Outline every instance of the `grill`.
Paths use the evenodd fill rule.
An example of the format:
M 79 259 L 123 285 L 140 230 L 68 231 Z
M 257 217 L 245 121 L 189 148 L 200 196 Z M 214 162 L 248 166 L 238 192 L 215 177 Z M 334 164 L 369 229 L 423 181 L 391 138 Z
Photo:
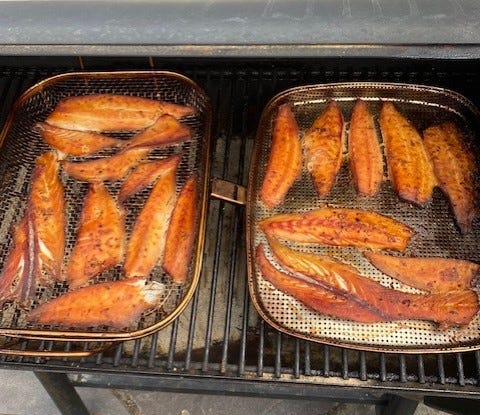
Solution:
M 354 351 L 293 338 L 276 331 L 261 320 L 251 306 L 246 282 L 245 217 L 244 207 L 212 199 L 209 208 L 203 266 L 198 289 L 188 307 L 172 325 L 149 337 L 115 345 L 111 348 L 94 356 L 76 359 L 6 356 L 0 358 L 1 367 L 68 373 L 75 384 L 216 393 L 226 393 L 284 397 L 319 398 L 327 396 L 340 400 L 358 400 L 385 404 L 384 393 L 403 393 L 409 396 L 438 395 L 480 398 L 480 352 L 412 355 Z M 117 58 L 83 58 L 81 69 L 95 70 L 156 68 L 175 71 L 186 75 L 203 87 L 211 99 L 214 112 L 211 176 L 246 185 L 254 135 L 262 109 L 271 97 L 284 89 L 305 84 L 353 81 L 379 81 L 423 84 L 449 88 L 465 95 L 478 106 L 480 102 L 479 61 L 468 61 L 361 59 L 321 59 L 229 60 L 228 63 L 212 60 Z M 14 68 L 8 59 L 0 59 L 0 123 L 4 123 L 8 109 L 19 94 L 40 79 L 61 72 L 80 69 L 75 58 L 53 58 L 37 60 L 20 59 Z M 75 349 L 86 350 L 97 345 L 28 340 L 19 344 L 18 348 L 66 351 Z

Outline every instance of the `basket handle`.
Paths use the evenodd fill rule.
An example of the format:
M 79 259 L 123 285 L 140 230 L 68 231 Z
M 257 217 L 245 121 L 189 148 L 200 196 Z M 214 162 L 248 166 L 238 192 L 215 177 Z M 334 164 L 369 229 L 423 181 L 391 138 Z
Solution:
M 71 358 L 79 358 L 88 357 L 98 353 L 104 352 L 115 344 L 117 342 L 107 342 L 98 347 L 96 347 L 90 350 L 72 351 L 64 351 L 42 350 L 30 350 L 26 349 L 24 350 L 9 348 L 9 347 L 17 345 L 21 340 L 17 340 L 4 345 L 0 350 L 1 355 L 17 356 L 22 357 L 28 357 Z
M 236 204 L 244 206 L 246 205 L 247 194 L 246 187 L 222 179 L 216 178 L 211 179 L 211 196 L 221 200 L 224 200 Z

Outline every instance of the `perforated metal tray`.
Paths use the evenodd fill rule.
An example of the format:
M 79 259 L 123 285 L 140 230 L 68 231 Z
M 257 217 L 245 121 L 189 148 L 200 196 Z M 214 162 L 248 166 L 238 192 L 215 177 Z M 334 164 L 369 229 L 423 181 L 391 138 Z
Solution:
M 260 220 L 278 213 L 306 212 L 322 206 L 366 209 L 387 215 L 413 228 L 415 233 L 406 251 L 405 255 L 450 257 L 480 262 L 480 222 L 476 221 L 470 234 L 461 236 L 455 225 L 448 201 L 439 189 L 435 189 L 432 202 L 425 208 L 420 208 L 399 199 L 393 190 L 385 167 L 386 180 L 378 194 L 372 197 L 357 196 L 345 153 L 342 167 L 332 191 L 324 200 L 318 198 L 305 167 L 301 177 L 289 191 L 284 203 L 272 211 L 265 210 L 259 201 L 258 194 L 264 176 L 270 148 L 273 122 L 280 104 L 291 103 L 302 134 L 325 107 L 328 99 L 335 99 L 341 108 L 348 129 L 351 111 L 357 97 L 367 101 L 378 125 L 378 115 L 382 101 L 392 101 L 413 123 L 420 132 L 430 125 L 449 120 L 458 123 L 475 152 L 478 164 L 480 149 L 477 137 L 479 130 L 479 112 L 471 102 L 455 92 L 426 86 L 384 83 L 339 83 L 290 89 L 274 97 L 265 107 L 258 127 L 249 179 L 247 199 L 247 248 L 249 263 L 248 273 L 250 293 L 255 307 L 265 320 L 280 331 L 306 339 L 349 348 L 390 352 L 448 352 L 480 348 L 480 318 L 478 314 L 467 327 L 440 331 L 433 323 L 412 320 L 371 324 L 363 324 L 322 315 L 306 307 L 294 298 L 280 292 L 264 279 L 255 263 L 255 247 L 261 243 L 268 246 L 264 235 L 257 225 Z M 389 287 L 410 292 L 419 292 L 381 273 L 370 264 L 358 249 L 304 244 L 300 245 L 289 244 L 305 251 L 330 255 L 356 267 L 361 273 Z M 275 264 L 273 257 L 267 248 L 267 257 Z
M 0 337 L 6 346 L 14 337 L 87 341 L 108 341 L 127 340 L 147 335 L 171 323 L 187 305 L 195 290 L 199 279 L 204 239 L 205 219 L 208 196 L 207 191 L 210 151 L 211 108 L 209 99 L 201 88 L 189 79 L 176 73 L 154 71 L 148 72 L 89 72 L 64 74 L 47 79 L 33 86 L 19 98 L 12 109 L 1 136 L 0 169 L 0 264 L 4 263 L 6 257 L 12 246 L 12 226 L 19 222 L 25 209 L 29 190 L 30 177 L 37 157 L 50 149 L 33 126 L 38 122 L 43 121 L 59 101 L 65 97 L 101 93 L 122 94 L 167 101 L 192 106 L 194 114 L 181 120 L 191 128 L 192 139 L 180 144 L 156 149 L 147 157 L 152 160 L 163 158 L 173 154 L 181 154 L 181 160 L 177 173 L 177 193 L 194 172 L 197 176 L 198 212 L 195 230 L 196 240 L 186 283 L 182 285 L 173 284 L 158 264 L 152 272 L 150 279 L 163 283 L 166 287 L 164 299 L 156 308 L 143 315 L 136 326 L 123 330 L 101 327 L 83 329 L 33 326 L 25 320 L 27 311 L 14 303 L 7 303 L 0 310 Z M 67 241 L 65 261 L 67 261 L 74 244 L 77 225 L 88 184 L 77 181 L 62 173 L 61 178 L 65 188 L 65 196 L 68 208 Z M 30 308 L 68 292 L 68 284 L 57 282 L 51 286 L 38 288 Z M 125 203 L 127 237 L 149 192 L 149 188 Z M 94 278 L 93 283 L 122 279 L 121 265 Z M 111 194 L 116 195 L 122 182 L 105 183 Z M 120 132 L 118 138 L 126 138 L 136 132 Z M 105 150 L 97 157 L 106 157 L 111 153 Z

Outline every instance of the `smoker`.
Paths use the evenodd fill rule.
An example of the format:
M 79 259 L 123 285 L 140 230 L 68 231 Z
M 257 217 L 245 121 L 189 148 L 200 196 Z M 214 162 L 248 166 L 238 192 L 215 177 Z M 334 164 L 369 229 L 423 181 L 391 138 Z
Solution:
M 475 0 L 441 1 L 308 1 L 254 1 L 248 2 L 213 1 L 145 2 L 8 1 L 0 3 L 0 123 L 3 127 L 14 101 L 28 88 L 47 77 L 68 72 L 97 71 L 173 71 L 195 81 L 209 97 L 213 111 L 209 192 L 232 197 L 210 198 L 206 218 L 206 234 L 199 283 L 188 305 L 172 324 L 148 336 L 128 341 L 87 342 L 27 339 L 15 344 L 15 355 L 2 354 L 0 367 L 33 370 L 65 414 L 84 413 L 72 386 L 87 386 L 244 395 L 372 403 L 382 414 L 412 414 L 420 399 L 429 405 L 458 413 L 473 414 L 479 409 L 480 351 L 472 350 L 441 353 L 387 353 L 380 351 L 362 351 L 300 339 L 277 331 L 257 315 L 248 293 L 245 207 L 237 201 L 244 199 L 254 140 L 262 109 L 277 94 L 292 87 L 343 82 L 388 82 L 425 85 L 453 90 L 480 107 L 480 34 L 477 27 L 480 9 Z M 34 357 L 22 356 L 21 350 L 38 350 Z M 77 358 L 69 357 L 74 350 Z

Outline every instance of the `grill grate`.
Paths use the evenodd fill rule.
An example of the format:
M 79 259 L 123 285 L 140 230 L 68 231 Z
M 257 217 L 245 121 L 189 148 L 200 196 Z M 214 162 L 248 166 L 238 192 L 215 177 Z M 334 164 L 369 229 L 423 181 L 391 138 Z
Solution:
M 174 324 L 158 333 L 146 338 L 121 344 L 95 356 L 76 360 L 32 358 L 4 356 L 0 358 L 0 366 L 98 374 L 121 374 L 156 375 L 155 379 L 182 380 L 177 387 L 182 390 L 194 389 L 195 385 L 184 380 L 213 382 L 215 378 L 224 380 L 220 385 L 225 391 L 232 390 L 230 383 L 236 381 L 253 382 L 259 388 L 262 380 L 275 380 L 279 389 L 286 383 L 293 387 L 285 394 L 296 394 L 295 385 L 318 384 L 336 386 L 352 385 L 378 388 L 389 391 L 402 390 L 418 391 L 431 389 L 458 394 L 477 394 L 480 380 L 480 352 L 416 356 L 353 351 L 304 341 L 281 334 L 259 319 L 250 304 L 246 284 L 244 208 L 212 199 L 209 210 L 203 270 L 198 290 L 187 308 Z M 449 88 L 467 96 L 478 106 L 480 102 L 480 87 L 476 74 L 480 68 L 480 62 L 459 62 L 360 60 L 239 61 L 222 62 L 158 60 L 153 59 L 154 68 L 177 71 L 191 78 L 204 88 L 211 98 L 214 111 L 212 176 L 245 184 L 253 138 L 262 108 L 275 93 L 301 84 L 349 81 L 383 81 L 427 84 Z M 52 59 L 58 67 L 32 70 L 29 66 L 14 68 L 6 66 L 0 68 L 0 122 L 4 124 L 6 113 L 16 96 L 41 78 L 69 69 Z M 119 63 L 113 59 L 97 60 L 83 59 L 86 70 L 119 68 L 146 67 L 142 60 Z M 18 346 L 68 350 L 77 346 L 71 343 L 30 342 Z M 11 65 L 13 61 L 2 58 L 0 64 Z M 93 346 L 85 343 L 85 350 Z

